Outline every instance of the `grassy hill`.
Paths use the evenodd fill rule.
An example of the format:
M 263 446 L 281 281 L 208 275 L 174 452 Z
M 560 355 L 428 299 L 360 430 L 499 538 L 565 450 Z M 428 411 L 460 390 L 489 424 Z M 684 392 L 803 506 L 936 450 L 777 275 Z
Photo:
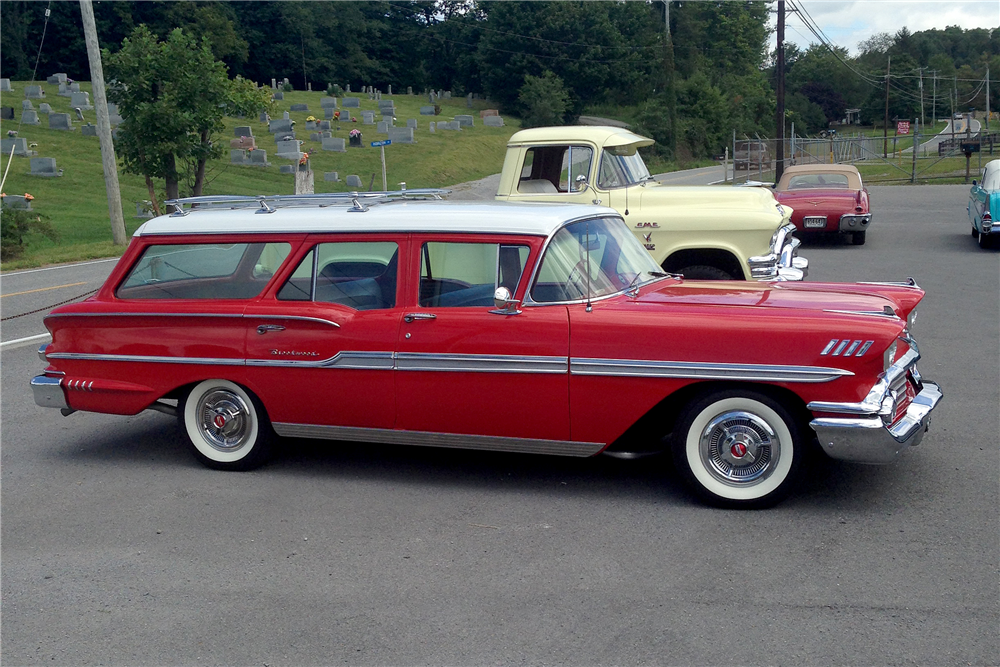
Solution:
M 32 101 L 37 111 L 41 102 L 50 104 L 54 113 L 70 112 L 77 129 L 69 132 L 48 129 L 47 116 L 39 114 L 41 125 L 18 127 L 26 82 L 11 82 L 15 92 L 2 94 L 0 104 L 15 108 L 15 120 L 0 124 L 0 136 L 6 138 L 9 129 L 34 144 L 39 157 L 54 157 L 64 176 L 56 178 L 30 176 L 30 158 L 14 157 L 3 190 L 10 195 L 29 193 L 35 197 L 31 208 L 49 217 L 60 237 L 56 244 L 41 236 L 33 236 L 23 257 L 3 263 L 0 269 L 7 270 L 60 262 L 120 255 L 123 249 L 113 246 L 98 137 L 83 136 L 78 126 L 88 122 L 96 124 L 96 110 L 84 111 L 84 122 L 76 121 L 67 97 L 59 97 L 57 85 L 41 83 L 46 99 Z M 520 127 L 517 119 L 505 118 L 506 127 L 483 127 L 478 111 L 488 106 L 485 101 L 474 101 L 470 110 L 464 98 L 440 101 L 441 116 L 419 116 L 419 108 L 429 103 L 424 95 L 394 95 L 397 125 L 405 125 L 406 119 L 417 118 L 416 145 L 394 144 L 386 148 L 387 181 L 390 189 L 398 189 L 398 182 L 405 182 L 408 188 L 445 187 L 500 172 L 507 140 Z M 208 164 L 205 194 L 294 194 L 293 175 L 279 173 L 279 165 L 293 163 L 276 157 L 276 145 L 265 124 L 253 119 L 225 118 L 226 131 L 219 137 L 224 143 L 224 158 Z M 324 182 L 322 172 L 333 171 L 360 176 L 366 188 L 375 176 L 374 190 L 382 189 L 380 151 L 368 143 L 387 138 L 376 133 L 376 126 L 362 126 L 360 110 L 352 109 L 358 123 L 333 123 L 333 136 L 345 138 L 355 126 L 363 132 L 364 148 L 351 148 L 345 153 L 322 151 L 320 143 L 311 141 L 305 128 L 307 116 L 324 117 L 320 105 L 323 92 L 289 92 L 278 102 L 272 116 L 278 118 L 294 104 L 307 104 L 310 111 L 290 113 L 314 171 L 316 193 L 348 191 L 343 182 Z M 251 125 L 259 147 L 267 151 L 270 168 L 230 165 L 228 142 L 239 125 Z M 136 218 L 136 203 L 149 199 L 143 178 L 119 172 L 119 178 L 127 231 L 130 235 L 144 220 Z M 428 122 L 448 120 L 459 114 L 474 114 L 476 126 L 458 131 L 429 132 Z M 377 103 L 359 94 L 362 110 L 377 110 Z M 2 156 L 0 172 L 7 170 L 8 156 Z M 156 181 L 158 198 L 162 198 L 162 181 Z M 81 89 L 90 92 L 90 83 L 81 83 Z

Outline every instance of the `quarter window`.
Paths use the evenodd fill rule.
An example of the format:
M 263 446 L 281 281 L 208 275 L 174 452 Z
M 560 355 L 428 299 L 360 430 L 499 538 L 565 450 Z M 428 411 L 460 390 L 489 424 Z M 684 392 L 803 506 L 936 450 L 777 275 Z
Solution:
M 278 300 L 311 301 L 340 304 L 357 310 L 367 310 L 391 308 L 395 306 L 398 268 L 398 244 L 391 242 L 339 242 L 320 244 L 309 251 L 278 293 Z
M 529 246 L 477 243 L 427 242 L 421 247 L 421 264 L 419 304 L 424 307 L 451 307 L 494 306 L 494 292 L 498 286 L 507 287 L 513 294 L 516 290 L 529 253 Z

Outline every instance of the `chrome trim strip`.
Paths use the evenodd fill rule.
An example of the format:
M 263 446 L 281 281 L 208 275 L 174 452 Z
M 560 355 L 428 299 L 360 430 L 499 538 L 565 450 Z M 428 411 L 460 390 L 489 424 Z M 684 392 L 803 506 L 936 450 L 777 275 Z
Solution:
M 56 352 L 47 354 L 49 359 L 62 359 L 88 361 L 106 361 L 129 362 L 158 363 L 187 364 L 238 366 L 245 365 L 245 359 L 204 358 L 190 357 L 177 357 L 134 355 L 100 354 L 64 352 Z
M 849 341 L 848 339 L 843 339 L 838 345 L 834 351 L 833 350 L 832 356 L 839 356 L 846 346 L 848 345 Z
M 605 443 L 563 441 L 495 436 L 472 435 L 370 428 L 315 425 L 274 422 L 273 427 L 276 433 L 283 437 L 296 437 L 354 441 L 400 445 L 413 445 L 435 447 L 585 457 L 596 455 L 605 447 Z
M 832 339 L 824 348 L 819 355 L 823 356 L 827 355 L 839 341 L 839 339 Z
M 254 314 L 245 314 L 240 317 L 247 319 L 261 319 L 282 320 L 301 321 L 323 323 L 338 328 L 342 327 L 339 323 L 325 319 L 316 317 L 289 315 L 276 315 Z
M 469 372 L 541 373 L 556 373 L 565 374 L 569 368 L 569 361 L 567 357 L 500 355 L 450 354 L 403 353 L 396 353 L 396 369 L 403 371 Z
M 53 313 L 45 317 L 168 317 L 172 318 L 179 317 L 211 317 L 229 319 L 272 319 L 317 322 L 327 324 L 338 328 L 342 326 L 336 322 L 322 318 L 305 316 L 272 314 L 231 314 L 209 313 L 167 313 L 110 312 L 106 313 Z
M 881 286 L 888 286 L 909 287 L 919 289 L 919 287 L 916 283 L 914 277 L 909 277 L 904 281 L 859 281 L 859 284 L 863 284 Z
M 293 367 L 298 368 L 388 370 L 394 370 L 394 353 L 390 352 L 370 351 L 342 351 L 333 356 L 322 360 L 299 360 L 282 358 L 276 359 L 246 359 L 246 365 L 256 367 Z
M 809 403 L 807 407 L 810 411 L 817 412 L 856 415 L 879 415 L 886 419 L 891 419 L 893 409 L 890 391 L 905 380 L 906 372 L 915 366 L 920 357 L 919 351 L 913 339 L 903 336 L 898 337 L 909 346 L 909 350 L 886 371 L 880 376 L 863 401 L 855 403 L 814 401 Z
M 824 309 L 824 312 L 841 314 L 856 315 L 869 316 L 892 319 L 900 319 L 895 313 L 891 313 L 884 311 L 860 311 L 848 310 Z
M 855 357 L 862 357 L 870 349 L 874 342 L 875 341 L 869 340 L 864 343 L 858 351 Z
M 817 383 L 832 381 L 840 377 L 854 375 L 850 371 L 834 368 L 802 366 L 788 366 L 753 364 L 716 364 L 712 363 L 570 358 L 571 374 L 585 376 L 602 376 L 732 380 Z

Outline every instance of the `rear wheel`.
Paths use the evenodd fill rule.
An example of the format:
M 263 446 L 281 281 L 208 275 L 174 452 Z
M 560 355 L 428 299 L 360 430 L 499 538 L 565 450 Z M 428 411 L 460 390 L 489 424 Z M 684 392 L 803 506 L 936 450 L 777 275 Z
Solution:
M 214 379 L 204 381 L 194 387 L 182 403 L 179 411 L 182 428 L 194 454 L 199 461 L 209 467 L 222 470 L 247 470 L 257 467 L 266 461 L 270 454 L 273 432 L 260 402 L 244 388 L 227 380 Z
M 864 245 L 866 241 L 866 231 L 862 231 L 858 232 L 852 232 L 852 241 L 853 245 Z
M 803 456 L 802 431 L 797 421 L 784 407 L 768 396 L 754 391 L 728 390 L 704 396 L 688 405 L 675 430 L 672 446 L 676 466 L 695 493 L 709 504 L 726 508 L 753 509 L 773 506 L 787 496 L 796 480 Z
M 686 278 L 694 280 L 732 280 L 733 278 L 729 273 L 716 267 L 705 265 L 692 265 L 679 270 L 678 272 Z
M 992 240 L 991 235 L 978 232 L 978 243 L 981 249 L 986 249 L 992 247 Z

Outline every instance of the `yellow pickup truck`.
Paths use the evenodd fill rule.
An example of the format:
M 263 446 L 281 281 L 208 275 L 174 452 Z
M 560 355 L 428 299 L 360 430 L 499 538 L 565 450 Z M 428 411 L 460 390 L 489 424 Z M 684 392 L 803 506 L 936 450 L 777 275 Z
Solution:
M 515 133 L 509 141 L 496 199 L 516 201 L 592 203 L 612 207 L 623 215 L 627 224 L 664 270 L 697 279 L 804 280 L 809 261 L 796 255 L 800 241 L 793 236 L 792 209 L 779 204 L 769 190 L 753 187 L 702 186 L 686 187 L 662 185 L 653 179 L 636 149 L 653 144 L 653 140 L 617 127 L 591 126 L 529 128 Z

